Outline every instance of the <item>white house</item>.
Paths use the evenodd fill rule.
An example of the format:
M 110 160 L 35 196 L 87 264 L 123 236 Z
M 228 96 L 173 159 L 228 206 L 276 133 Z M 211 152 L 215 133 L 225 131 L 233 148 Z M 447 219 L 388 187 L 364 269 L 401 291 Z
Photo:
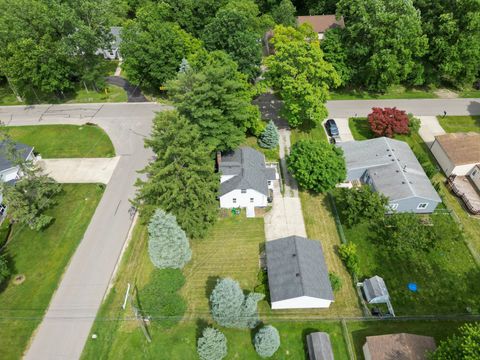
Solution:
M 17 180 L 22 176 L 21 171 L 19 165 L 15 165 L 9 158 L 9 156 L 7 153 L 7 146 L 5 142 L 0 143 L 0 181 L 3 183 L 8 183 L 14 185 Z M 33 150 L 33 147 L 24 144 L 18 143 L 14 143 L 14 147 L 16 156 L 19 156 L 21 160 L 26 161 L 34 161 L 35 157 Z M 2 204 L 3 200 L 3 196 L 0 191 L 0 217 L 4 214 L 6 207 Z
M 265 158 L 262 153 L 249 147 L 242 147 L 230 153 L 219 155 L 217 159 L 219 172 L 221 173 L 221 180 L 219 199 L 221 208 L 243 208 L 252 209 L 256 207 L 266 207 L 271 199 L 270 193 L 273 189 L 274 183 L 279 177 L 275 166 L 267 166 L 265 162 Z
M 436 136 L 431 148 L 431 151 L 444 172 L 446 176 L 454 175 L 461 176 L 465 176 L 470 174 L 475 166 L 480 163 L 480 133 L 468 132 L 470 133 L 452 133 Z
M 320 242 L 297 236 L 292 236 L 266 242 L 266 258 L 270 298 L 272 309 L 328 308 L 334 299 L 328 271 Z

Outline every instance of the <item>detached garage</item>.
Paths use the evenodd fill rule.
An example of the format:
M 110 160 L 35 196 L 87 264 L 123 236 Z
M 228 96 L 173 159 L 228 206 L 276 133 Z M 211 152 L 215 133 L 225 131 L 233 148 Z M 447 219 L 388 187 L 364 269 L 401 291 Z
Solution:
M 328 308 L 334 299 L 328 272 L 320 242 L 297 236 L 292 236 L 284 238 L 266 242 L 266 256 L 271 305 L 272 309 Z
M 475 166 L 475 165 L 480 163 L 480 133 L 468 132 L 470 133 L 452 133 L 436 136 L 431 151 L 444 172 L 446 176 L 454 175 L 461 176 L 467 175 Z

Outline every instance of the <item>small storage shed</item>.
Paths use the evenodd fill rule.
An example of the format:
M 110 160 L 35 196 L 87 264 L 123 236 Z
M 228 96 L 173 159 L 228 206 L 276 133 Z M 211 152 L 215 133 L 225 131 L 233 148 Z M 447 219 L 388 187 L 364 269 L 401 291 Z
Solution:
M 322 332 L 315 332 L 307 335 L 307 344 L 309 355 L 309 360 L 334 360 L 334 357 L 331 344 L 330 338 L 328 333 Z
M 363 288 L 365 296 L 367 302 L 371 304 L 386 303 L 389 301 L 389 294 L 383 278 L 375 276 L 367 279 L 363 282 Z

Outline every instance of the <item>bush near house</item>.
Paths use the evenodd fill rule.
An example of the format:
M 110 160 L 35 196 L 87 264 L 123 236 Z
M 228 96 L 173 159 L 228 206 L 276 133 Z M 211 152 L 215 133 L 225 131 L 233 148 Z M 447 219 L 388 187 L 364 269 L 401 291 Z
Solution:
M 220 360 L 224 358 L 227 354 L 227 340 L 224 334 L 218 330 L 211 327 L 206 327 L 202 333 L 202 337 L 198 339 L 197 348 L 197 352 L 201 360 Z
M 369 122 L 371 131 L 376 135 L 374 136 L 382 137 L 380 136 L 392 137 L 396 134 L 410 134 L 409 123 L 409 118 L 405 111 L 396 109 L 395 107 L 393 108 L 373 108 L 371 113 L 368 116 L 368 122 Z
M 255 349 L 259 356 L 263 358 L 271 357 L 277 351 L 280 346 L 280 336 L 278 330 L 274 327 L 269 325 L 260 329 L 255 335 L 254 340 Z
M 460 335 L 455 334 L 446 340 L 442 341 L 436 350 L 431 356 L 431 360 L 447 360 L 451 359 L 468 360 L 480 359 L 480 323 L 475 323 L 473 324 L 466 324 L 460 327 Z
M 359 270 L 359 264 L 356 246 L 354 243 L 346 243 L 348 244 L 343 244 L 339 246 L 338 251 L 340 257 L 344 262 L 347 269 L 352 275 L 358 274 Z

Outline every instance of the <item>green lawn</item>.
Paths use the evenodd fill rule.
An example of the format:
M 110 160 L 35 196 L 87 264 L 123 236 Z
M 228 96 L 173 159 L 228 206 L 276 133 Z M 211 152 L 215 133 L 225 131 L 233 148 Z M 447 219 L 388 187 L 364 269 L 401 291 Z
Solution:
M 277 162 L 279 162 L 279 151 L 278 146 L 274 149 L 266 149 L 259 146 L 257 137 L 253 136 L 249 136 L 246 140 L 243 145 L 251 147 L 261 152 L 265 155 L 266 161 Z
M 73 97 L 68 98 L 64 101 L 58 101 L 61 103 L 87 103 L 120 102 L 127 102 L 128 99 L 125 91 L 123 88 L 113 85 L 107 85 L 106 89 L 101 91 L 87 91 L 83 88 L 79 87 Z
M 347 325 L 349 334 L 353 344 L 357 360 L 364 360 L 362 348 L 365 342 L 367 336 L 381 335 L 388 334 L 405 332 L 414 334 L 434 337 L 437 345 L 443 340 L 455 333 L 460 326 L 465 322 L 455 321 L 374 321 L 364 322 L 359 321 L 357 322 L 348 322 Z
M 311 127 L 303 125 L 298 128 L 291 129 L 291 143 L 292 145 L 299 140 L 303 139 L 307 139 L 327 141 L 327 136 L 324 128 L 322 124 L 320 124 L 314 127 Z
M 72 255 L 80 242 L 103 193 L 102 188 L 95 184 L 63 185 L 63 193 L 57 197 L 57 205 L 49 211 L 55 218 L 55 222 L 44 231 L 36 232 L 20 225 L 14 226 L 6 250 L 7 255 L 11 258 L 14 268 L 14 274 L 23 274 L 27 278 L 21 285 L 15 285 L 10 281 L 0 294 L 0 312 L 2 316 L 0 320 L 0 346 L 2 350 L 2 359 L 19 359 L 35 329 L 39 324 L 47 308 L 51 298 Z
M 355 89 L 339 89 L 330 91 L 331 100 L 342 100 L 375 99 L 414 99 L 437 98 L 438 96 L 431 90 L 419 88 L 420 89 L 408 89 L 402 86 L 392 86 L 386 93 L 382 94 L 374 93 L 366 91 Z
M 480 90 L 471 89 L 469 90 L 465 90 L 460 92 L 459 95 L 460 98 L 480 98 Z
M 40 153 L 43 158 L 52 158 L 111 157 L 115 156 L 115 151 L 112 143 L 110 139 L 103 129 L 94 125 L 84 125 L 80 126 L 74 125 L 36 125 L 34 126 L 19 126 L 7 128 L 12 139 L 35 147 L 35 152 Z
M 480 132 L 480 116 L 445 116 L 447 117 L 438 116 L 439 123 L 447 133 L 458 132 Z

